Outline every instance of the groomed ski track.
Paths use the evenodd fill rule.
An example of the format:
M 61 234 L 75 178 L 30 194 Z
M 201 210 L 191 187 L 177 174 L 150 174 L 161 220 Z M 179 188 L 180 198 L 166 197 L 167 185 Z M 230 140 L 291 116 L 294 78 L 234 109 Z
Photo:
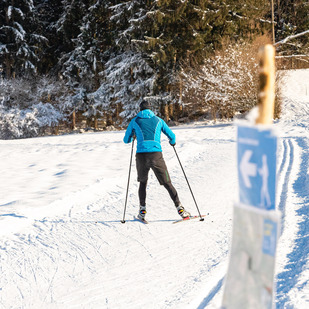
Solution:
M 309 276 L 308 261 L 309 250 L 308 203 L 309 184 L 308 169 L 309 139 L 305 137 L 300 137 L 296 138 L 290 137 L 282 140 L 283 154 L 280 177 L 279 188 L 281 188 L 279 200 L 279 208 L 282 213 L 282 233 L 279 244 L 277 254 L 277 280 L 276 284 L 277 292 L 277 299 L 276 308 L 305 308 L 308 306 L 309 298 L 305 296 L 309 286 L 308 280 Z
M 44 207 L 19 209 L 16 203 L 7 203 L 1 207 L 1 220 L 11 220 L 11 233 L 4 233 L 1 244 L 1 292 L 0 305 L 4 308 L 180 308 L 203 299 L 222 278 L 226 269 L 230 238 L 233 197 L 229 192 L 236 191 L 236 168 L 234 164 L 235 140 L 235 129 L 231 124 L 208 127 L 175 128 L 175 134 L 187 136 L 185 142 L 178 139 L 178 151 L 201 211 L 211 213 L 203 222 L 196 220 L 182 224 L 171 224 L 179 217 L 165 189 L 159 186 L 154 175 L 150 174 L 148 197 L 148 226 L 132 220 L 138 209 L 136 173 L 132 172 L 125 225 L 120 223 L 123 213 L 130 148 L 120 143 L 123 133 L 70 136 L 54 138 L 51 144 L 49 138 L 21 141 L 30 158 L 40 145 L 43 149 L 50 147 L 56 157 L 77 143 L 79 149 L 95 149 L 101 154 L 108 144 L 114 161 L 108 169 L 102 161 L 97 161 L 97 168 L 108 173 L 85 188 L 67 194 Z M 196 212 L 193 200 L 172 149 L 166 141 L 164 154 L 174 183 L 178 190 L 183 203 L 192 213 Z M 60 164 L 68 172 L 54 172 L 55 177 L 62 177 L 73 168 L 69 162 L 55 162 L 55 168 L 52 161 L 46 169 L 53 170 Z M 223 184 L 221 173 L 215 166 L 228 171 Z M 27 164 L 29 170 L 39 163 Z M 218 132 L 222 132 L 225 138 L 217 138 Z M 81 173 L 85 173 L 90 166 L 85 166 Z M 214 194 L 214 189 L 223 194 Z M 78 152 L 77 147 L 71 152 Z

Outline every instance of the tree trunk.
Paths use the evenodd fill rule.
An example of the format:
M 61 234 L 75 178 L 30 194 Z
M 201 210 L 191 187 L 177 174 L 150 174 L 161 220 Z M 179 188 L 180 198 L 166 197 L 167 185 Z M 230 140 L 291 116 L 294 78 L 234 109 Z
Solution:
M 169 111 L 168 104 L 166 104 L 162 103 L 161 106 L 161 112 L 163 116 L 165 122 L 168 122 L 169 120 Z
M 72 114 L 72 130 L 75 130 L 76 126 L 76 114 L 75 109 Z
M 171 115 L 173 119 L 174 117 L 174 105 L 173 104 L 169 104 L 168 106 L 168 110 L 169 118 Z

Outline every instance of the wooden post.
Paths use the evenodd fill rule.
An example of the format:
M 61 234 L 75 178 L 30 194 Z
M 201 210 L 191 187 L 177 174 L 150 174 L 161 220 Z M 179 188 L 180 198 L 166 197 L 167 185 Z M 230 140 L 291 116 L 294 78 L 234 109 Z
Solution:
M 75 130 L 76 128 L 76 112 L 74 108 L 72 115 L 72 130 Z
M 260 67 L 259 78 L 260 82 L 259 89 L 259 115 L 256 121 L 256 124 L 272 124 L 273 120 L 274 112 L 275 90 L 275 50 L 273 46 L 268 44 L 263 47 L 259 50 L 260 63 Z

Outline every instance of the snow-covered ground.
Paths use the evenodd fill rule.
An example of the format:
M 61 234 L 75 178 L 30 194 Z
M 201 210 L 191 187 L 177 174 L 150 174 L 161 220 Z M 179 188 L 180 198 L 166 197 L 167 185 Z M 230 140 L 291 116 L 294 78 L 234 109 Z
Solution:
M 33 309 L 58 308 L 62 309 L 75 308 L 135 308 L 220 308 L 225 273 L 227 269 L 231 239 L 233 205 L 238 199 L 238 184 L 236 164 L 236 127 L 231 123 L 208 125 L 200 123 L 172 128 L 177 137 L 176 149 L 185 170 L 202 214 L 209 213 L 204 222 L 197 220 L 172 225 L 178 215 L 165 189 L 159 185 L 153 173 L 150 174 L 147 199 L 149 226 L 133 220 L 138 210 L 137 184 L 134 159 L 132 169 L 125 225 L 120 222 L 123 216 L 131 147 L 122 142 L 124 132 L 110 132 L 8 141 L 0 141 L 0 236 L 0 308 L 29 308 Z M 275 125 L 279 132 L 277 204 L 283 215 L 282 233 L 277 251 L 276 270 L 277 293 L 275 298 L 276 308 L 309 308 L 309 216 L 308 212 L 309 198 L 309 70 L 289 71 L 285 79 L 283 117 Z M 162 137 L 164 154 L 173 183 L 179 193 L 183 205 L 192 213 L 196 214 L 197 210 L 174 152 L 166 138 Z

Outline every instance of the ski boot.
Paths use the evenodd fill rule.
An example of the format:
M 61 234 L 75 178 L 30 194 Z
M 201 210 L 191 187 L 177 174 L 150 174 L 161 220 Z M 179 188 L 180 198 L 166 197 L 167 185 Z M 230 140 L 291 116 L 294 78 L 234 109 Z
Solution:
M 186 218 L 191 216 L 191 215 L 188 211 L 187 212 L 181 204 L 177 206 L 176 205 L 176 210 L 177 208 L 178 213 L 182 218 Z
M 137 216 L 140 220 L 145 221 L 147 220 L 145 220 L 146 210 L 146 206 L 140 206 L 140 208 L 138 216 Z

